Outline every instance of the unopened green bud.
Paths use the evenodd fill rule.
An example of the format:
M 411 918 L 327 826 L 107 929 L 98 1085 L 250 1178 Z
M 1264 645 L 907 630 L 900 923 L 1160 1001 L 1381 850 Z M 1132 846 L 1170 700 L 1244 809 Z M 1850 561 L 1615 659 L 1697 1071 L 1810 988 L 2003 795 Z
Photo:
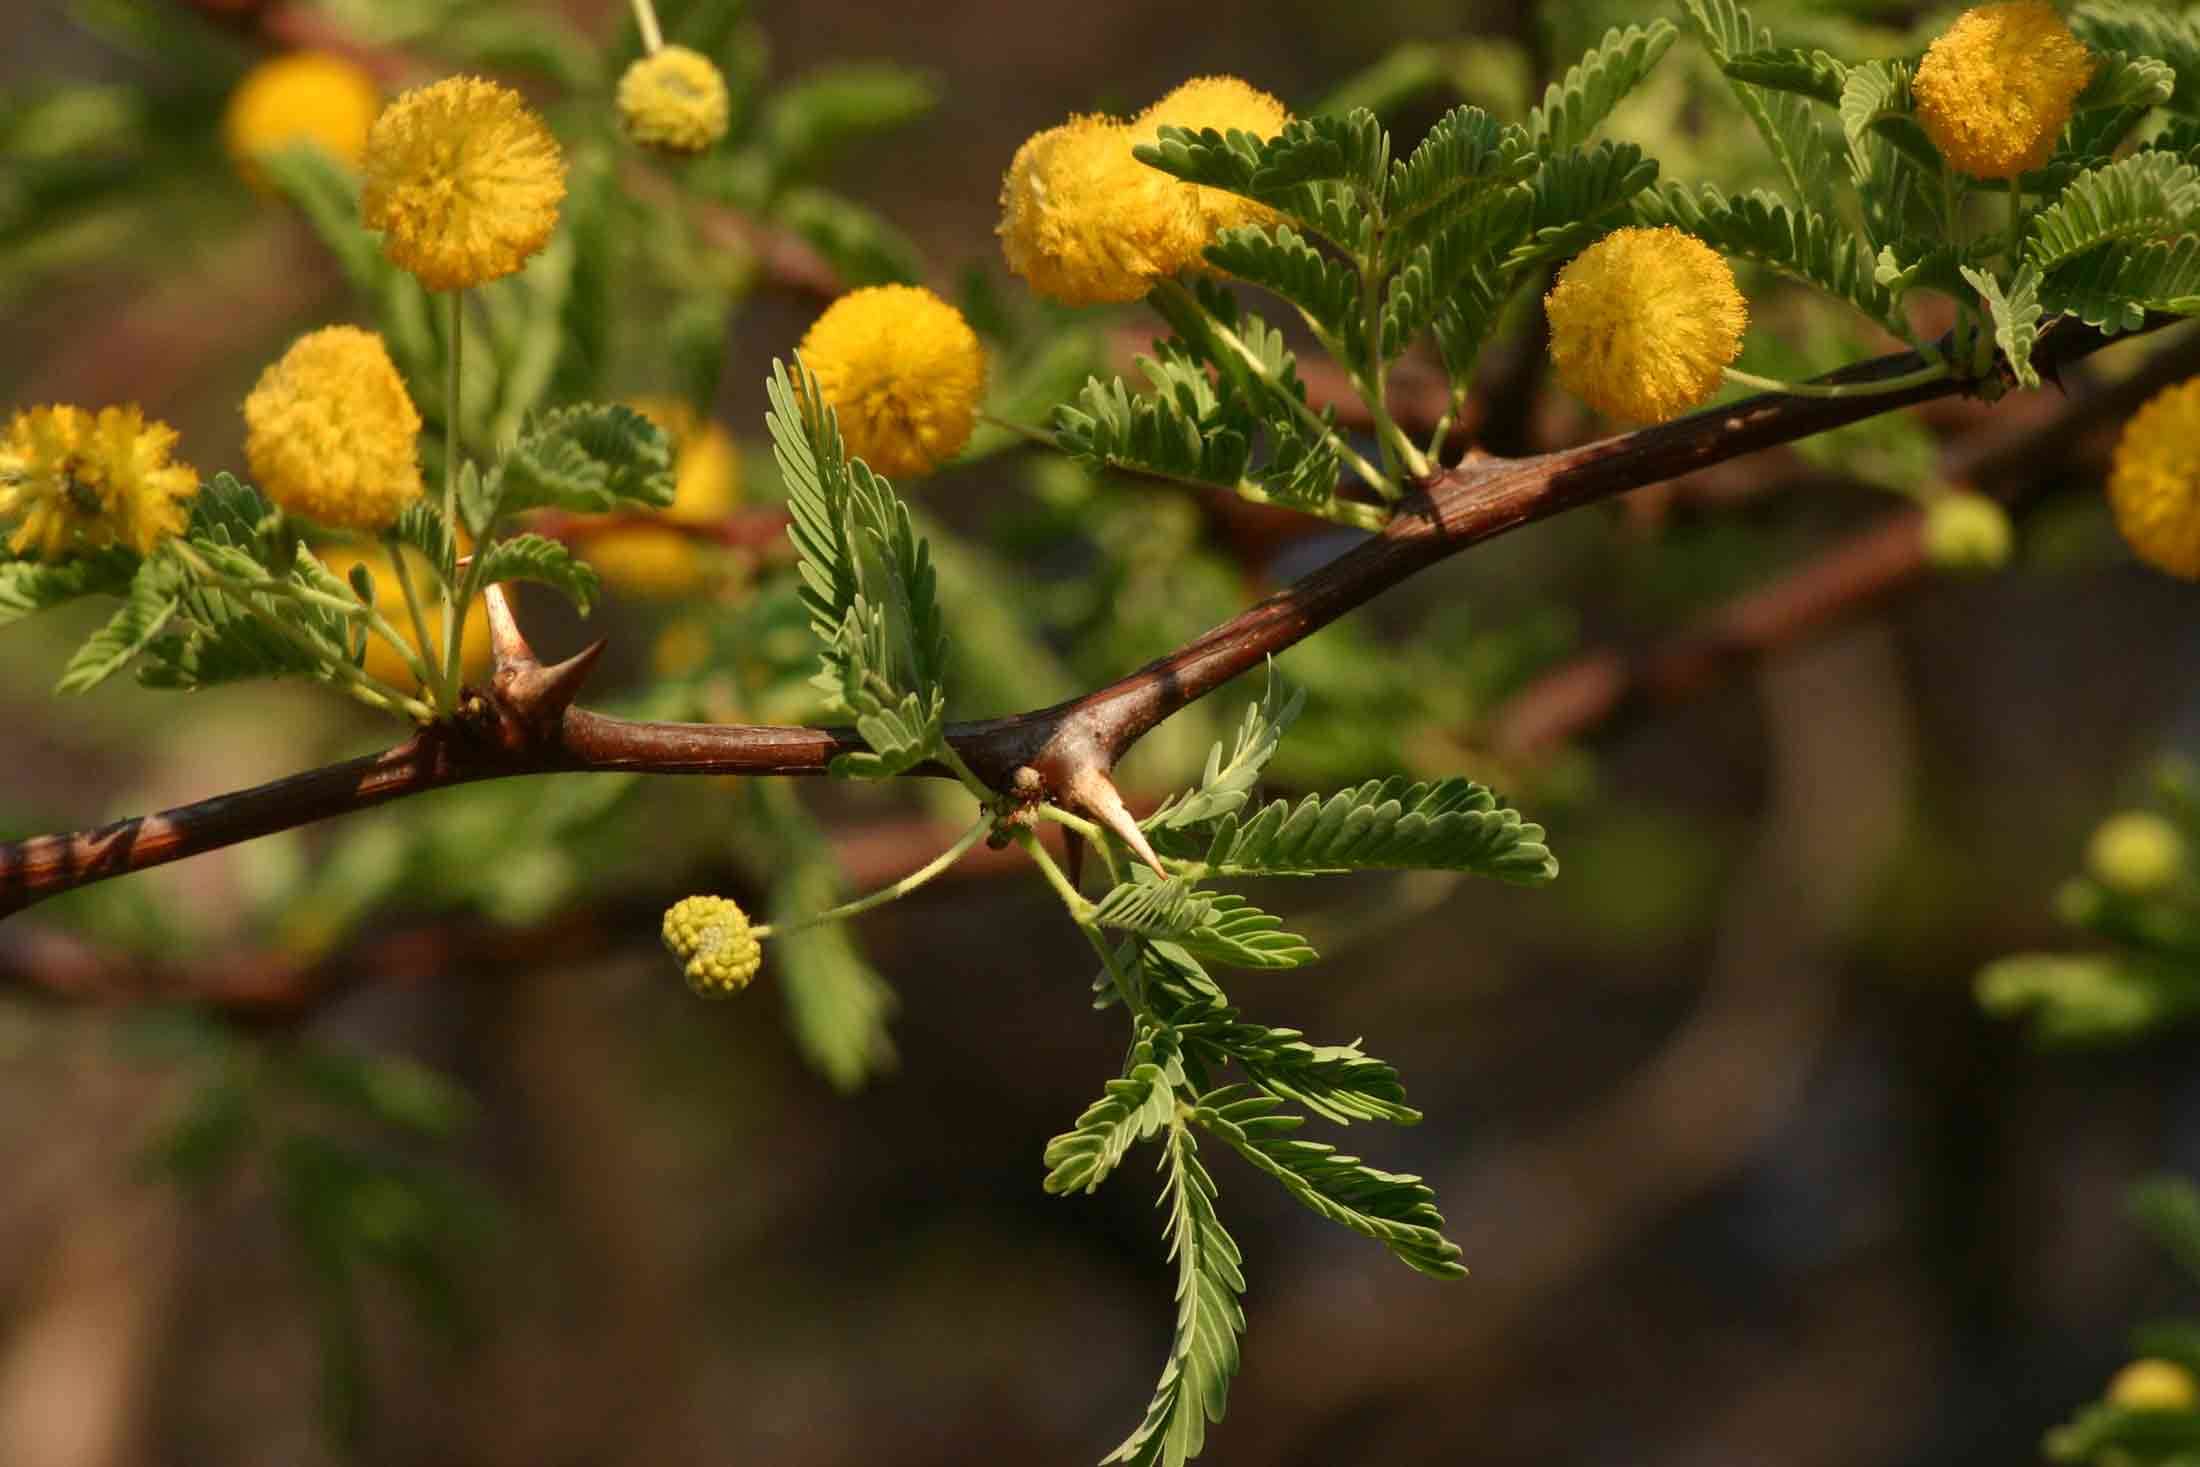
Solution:
M 2184 863 L 2184 840 L 2175 826 L 2159 815 L 2144 810 L 2119 814 L 2104 822 L 2093 835 L 2087 850 L 2088 867 L 2102 884 L 2128 896 L 2145 896 L 2157 893 L 2177 878 Z
M 699 894 L 681 900 L 666 911 L 661 934 L 667 949 L 682 962 L 689 986 L 700 995 L 729 996 L 744 989 L 761 966 L 761 948 L 745 913 L 731 899 Z
M 1947 491 L 1934 496 L 1927 504 L 1924 540 L 1927 557 L 1934 566 L 1957 573 L 1990 571 L 2005 566 L 2011 552 L 2014 534 L 2006 512 L 1998 502 L 1984 495 L 1966 491 Z

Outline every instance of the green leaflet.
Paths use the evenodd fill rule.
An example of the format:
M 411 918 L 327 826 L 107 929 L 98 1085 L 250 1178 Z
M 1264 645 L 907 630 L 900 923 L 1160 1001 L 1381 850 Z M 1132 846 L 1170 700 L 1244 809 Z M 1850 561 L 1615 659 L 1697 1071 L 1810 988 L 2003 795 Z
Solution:
M 1705 240 L 1724 253 L 1757 261 L 1834 295 L 1882 325 L 1899 332 L 1903 326 L 1893 293 L 1876 278 L 1873 259 L 1847 228 L 1805 206 L 1793 207 L 1762 191 L 1731 199 L 1709 184 L 1696 191 L 1670 184 L 1640 200 L 1638 211 L 1648 223 L 1670 223 Z
M 530 533 L 494 541 L 480 553 L 479 577 L 484 585 L 502 581 L 528 581 L 548 585 L 564 594 L 584 616 L 591 610 L 601 586 L 596 571 L 575 558 L 563 543 Z
M 545 505 L 585 514 L 624 508 L 663 508 L 671 503 L 674 488 L 670 439 L 640 413 L 621 405 L 581 404 L 552 410 L 528 422 L 491 477 L 497 482 L 490 495 L 502 515 Z
M 1525 179 L 1540 165 L 1521 128 L 1497 123 L 1479 107 L 1462 106 L 1453 108 L 1433 126 L 1408 157 L 1393 164 L 1384 201 L 1392 260 L 1468 203 L 1492 189 Z
M 2190 231 L 2200 219 L 2200 169 L 2172 154 L 2148 150 L 2075 176 L 2061 192 L 2055 203 L 2035 217 L 2026 246 L 2026 259 L 2043 272 L 2104 245 L 2124 241 L 2164 239 Z
M 1624 32 L 1615 27 L 1607 31 L 1601 42 L 1546 90 L 1541 105 L 1530 112 L 1528 130 L 1538 150 L 1548 154 L 1562 152 L 1582 145 L 1618 104 L 1650 72 L 1678 35 L 1677 29 L 1662 17 L 1646 27 L 1629 26 Z
M 2048 315 L 2068 314 L 2107 332 L 2138 330 L 2150 310 L 2179 315 L 2200 314 L 2200 237 L 2188 235 L 2174 241 L 2111 245 L 2057 267 L 2041 286 L 2041 300 Z
M 2124 1042 L 2200 1008 L 2200 980 L 2181 968 L 2145 956 L 2090 952 L 2013 954 L 1990 963 L 1979 973 L 1975 992 L 1981 1007 L 1998 1017 L 2029 1017 L 2032 1036 L 2041 1043 L 2067 1045 Z
M 1281 930 L 1281 921 L 1233 894 L 1196 891 L 1182 880 L 1155 881 L 1150 876 L 1144 881 L 1128 881 L 1108 891 L 1095 907 L 1090 920 L 1100 926 L 1173 941 L 1193 955 L 1234 966 L 1260 969 L 1297 967 L 1314 960 L 1316 954 L 1303 938 Z
M 1216 1187 L 1198 1156 L 1195 1133 L 1180 1120 L 1170 1126 L 1163 1161 L 1169 1175 L 1162 1201 L 1169 1207 L 1168 1237 L 1177 1268 L 1177 1315 L 1169 1356 L 1144 1421 L 1103 1463 L 1138 1467 L 1178 1467 L 1197 1456 L 1204 1445 L 1206 1424 L 1224 1417 L 1229 1383 L 1238 1367 L 1245 1320 L 1239 1297 L 1245 1289 L 1241 1254 L 1215 1212 Z
M 2200 22 L 2162 7 L 2111 2 L 2080 6 L 2070 18 L 2073 31 L 2095 51 L 2157 57 L 2171 68 L 2176 84 L 2167 105 L 2186 114 L 2200 114 Z
M 1147 830 L 1178 829 L 1210 822 L 1241 808 L 1291 723 L 1297 719 L 1305 704 L 1305 690 L 1297 689 L 1285 700 L 1272 660 L 1268 663 L 1266 688 L 1262 696 L 1248 707 L 1226 756 L 1222 742 L 1212 745 L 1197 789 L 1181 797 L 1173 795 L 1140 824 Z
M 1609 219 L 1657 181 L 1658 165 L 1632 143 L 1602 142 L 1550 158 L 1530 183 L 1533 193 L 1529 237 L 1502 258 L 1500 269 L 1513 278 L 1526 270 L 1570 257 L 1605 232 Z
M 105 681 L 148 647 L 165 630 L 181 604 L 181 579 L 173 565 L 157 560 L 140 565 L 126 587 L 124 603 L 68 660 L 55 688 L 59 693 L 83 693 Z
M 800 557 L 801 597 L 813 630 L 824 644 L 823 668 L 813 682 L 853 718 L 873 752 L 836 759 L 835 774 L 877 778 L 903 771 L 937 752 L 945 704 L 944 681 L 947 641 L 928 549 L 890 483 L 858 459 L 847 460 L 835 416 L 818 394 L 815 381 L 797 359 L 794 377 L 776 360 L 767 390 L 772 405 L 766 419 L 789 500 L 791 537 Z
M 1090 378 L 1074 405 L 1062 404 L 1055 409 L 1055 434 L 1061 450 L 1097 469 L 1130 469 L 1188 482 L 1233 487 L 1245 476 L 1251 447 L 1245 432 L 1224 423 L 1210 388 L 1205 405 L 1185 399 L 1193 394 L 1135 395 L 1119 376 L 1107 382 Z
M 1460 1248 L 1443 1235 L 1444 1219 L 1434 1204 L 1433 1192 L 1416 1176 L 1383 1172 L 1327 1144 L 1293 1137 L 1305 1118 L 1280 1111 L 1281 1101 L 1271 1095 L 1247 1093 L 1246 1087 L 1229 1087 L 1201 1097 L 1194 1119 L 1201 1127 L 1219 1136 L 1259 1169 L 1278 1180 L 1293 1197 L 1324 1218 L 1378 1242 L 1409 1267 L 1437 1278 L 1465 1277 Z
M 1323 254 L 1287 225 L 1278 225 L 1273 232 L 1255 225 L 1226 230 L 1204 251 L 1208 262 L 1245 282 L 1265 288 L 1301 309 L 1339 348 L 1345 360 L 1357 360 L 1362 353 L 1360 317 L 1361 280 L 1353 265 Z
M 1493 792 L 1457 776 L 1431 785 L 1394 777 L 1323 797 L 1309 795 L 1295 806 L 1278 799 L 1243 823 L 1235 811 L 1221 816 L 1210 835 L 1181 827 L 1154 830 L 1156 850 L 1192 862 L 1201 877 L 1327 874 L 1359 869 L 1402 868 L 1470 871 L 1517 883 L 1538 884 L 1555 878 L 1558 863 L 1543 843 L 1543 829 L 1498 803 Z
M 125 550 L 111 548 L 56 564 L 32 560 L 0 560 L 0 627 L 85 595 L 123 593 L 130 585 L 140 566 L 137 556 Z
M 2038 338 L 2042 307 L 2039 300 L 2040 272 L 2029 262 L 2020 268 L 2006 290 L 1990 274 L 1965 266 L 1962 273 L 1988 307 L 1994 324 L 1996 343 L 2021 387 L 2038 388 L 2040 380 L 2030 356 Z
M 1793 94 L 1831 106 L 1838 106 L 1848 71 L 1847 65 L 1821 50 L 1804 51 L 1792 48 L 1775 48 L 1732 54 L 1723 61 L 1722 70 L 1731 81 L 1747 86 Z
M 1174 1037 L 1165 1031 L 1144 1036 L 1134 1047 L 1124 1077 L 1108 1081 L 1105 1095 L 1079 1116 L 1072 1130 L 1050 1140 L 1043 1157 L 1049 1170 L 1043 1187 L 1052 1195 L 1094 1191 L 1113 1172 L 1132 1145 L 1157 1135 L 1175 1116 L 1175 1092 L 1170 1073 Z
M 1779 164 L 1797 201 L 1824 211 L 1830 210 L 1831 152 L 1823 129 L 1807 98 L 1769 89 L 1734 73 L 1735 64 L 1760 53 L 1786 54 L 1773 47 L 1771 33 L 1757 26 L 1748 10 L 1730 0 L 1684 0 L 1683 10 L 1688 23 L 1715 62 L 1728 72 L 1731 89 Z

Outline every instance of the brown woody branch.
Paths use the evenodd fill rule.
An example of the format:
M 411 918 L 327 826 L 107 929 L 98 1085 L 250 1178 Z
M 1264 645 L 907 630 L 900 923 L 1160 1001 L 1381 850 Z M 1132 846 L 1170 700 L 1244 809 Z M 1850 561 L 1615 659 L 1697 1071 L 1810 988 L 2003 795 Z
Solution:
M 1172 653 L 1101 689 L 1050 708 L 949 728 L 948 739 L 961 759 L 992 788 L 1005 789 L 1018 770 L 1030 767 L 1047 795 L 1064 797 L 1093 770 L 1105 775 L 1137 740 L 1169 716 L 1426 567 L 1512 529 L 1695 469 L 1956 392 L 1960 385 L 1943 379 L 1887 394 L 1835 399 L 1764 395 L 1565 451 L 1518 459 L 1477 458 L 1434 476 L 1405 502 L 1389 526 L 1304 578 Z M 452 720 L 426 727 L 390 751 L 95 829 L 0 844 L 0 916 L 58 892 L 433 789 L 491 778 L 603 770 L 672 774 L 822 774 L 838 756 L 863 747 L 852 730 L 638 722 L 514 699 L 515 689 L 491 686 Z M 2098 333 L 2064 324 L 2044 334 L 2034 357 L 2050 374 L 2104 345 Z M 1921 361 L 1906 352 L 1860 364 L 1833 379 L 1858 383 L 1914 371 Z M 561 701 L 578 688 L 570 676 L 555 685 Z

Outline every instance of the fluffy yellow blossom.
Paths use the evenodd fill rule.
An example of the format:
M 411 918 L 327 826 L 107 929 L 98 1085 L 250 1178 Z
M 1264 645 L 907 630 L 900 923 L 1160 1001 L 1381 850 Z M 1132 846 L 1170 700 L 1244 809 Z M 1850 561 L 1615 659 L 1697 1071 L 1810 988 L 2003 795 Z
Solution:
M 1979 179 L 2009 179 L 2046 163 L 2094 69 L 2093 57 L 2047 0 L 2012 0 L 1969 9 L 1930 47 L 1912 82 L 1918 118 L 1940 152 L 1957 170 Z
M 2188 1369 L 2174 1362 L 2156 1358 L 2142 1358 L 2125 1365 L 2112 1379 L 2106 1393 L 2110 1404 L 2132 1410 L 2191 1410 L 2200 1405 L 2200 1383 Z
M 415 651 L 421 650 L 402 589 L 389 554 L 379 549 L 364 551 L 348 548 L 326 548 L 320 552 L 323 563 L 339 578 L 348 581 L 354 567 L 365 565 L 374 580 L 374 607 Z M 428 664 L 433 668 L 441 666 L 442 607 L 434 592 L 433 574 L 424 556 L 409 548 L 404 551 L 406 567 L 427 627 Z M 469 609 L 461 628 L 462 676 L 471 681 L 489 669 L 491 652 L 486 610 L 478 597 Z M 370 676 L 398 689 L 413 689 L 417 684 L 405 659 L 383 636 L 369 635 L 363 668 Z
M 303 337 L 265 371 L 244 403 L 247 458 L 258 486 L 276 505 L 327 526 L 371 532 L 388 527 L 423 488 L 416 452 L 421 420 L 379 336 L 353 326 L 322 328 Z
M 1550 354 L 1562 383 L 1598 410 L 1636 422 L 1662 422 L 1704 402 L 1720 387 L 1723 369 L 1737 357 L 1748 313 L 1729 266 L 1707 244 L 1672 227 L 1619 229 L 1579 254 L 1561 272 L 1545 302 L 1550 328 Z
M 2013 533 L 2007 512 L 1993 498 L 1970 491 L 1951 490 L 1934 495 L 1927 505 L 1923 535 L 1927 557 L 1933 565 L 1952 572 L 1995 570 L 2006 564 L 2012 549 Z
M 372 76 L 353 62 L 328 52 L 295 52 L 270 59 L 253 68 L 232 93 L 222 122 L 225 145 L 246 181 L 258 190 L 267 188 L 265 176 L 257 161 L 261 155 L 298 143 L 315 143 L 345 165 L 356 168 L 364 156 L 369 131 L 381 106 L 380 92 Z
M 197 491 L 200 477 L 190 465 L 170 461 L 178 435 L 168 424 L 146 420 L 137 406 L 103 408 L 96 414 L 70 405 L 16 412 L 0 445 L 0 518 L 17 522 L 7 544 L 15 554 L 52 561 L 118 544 L 148 555 L 162 539 L 180 533 L 188 520 L 186 503 Z
M 1041 295 L 1074 306 L 1141 299 L 1158 280 L 1196 261 L 1208 238 L 1196 191 L 1133 157 L 1134 129 L 1105 117 L 1079 117 L 1028 139 L 1017 152 L 1001 188 L 999 233 L 1009 267 Z
M 2147 896 L 2161 891 L 2175 880 L 2184 866 L 2184 841 L 2177 828 L 2162 816 L 2146 811 L 2126 811 L 2104 821 L 2094 833 L 2087 847 L 2087 867 L 2101 884 L 2129 896 Z
M 689 986 L 700 995 L 729 996 L 744 989 L 761 966 L 761 949 L 744 911 L 735 903 L 723 897 L 700 895 L 682 899 L 666 911 L 661 934 L 667 949 L 681 962 Z
M 889 477 L 928 474 L 961 450 L 971 434 L 986 378 L 986 360 L 978 338 L 959 311 L 925 288 L 894 285 L 861 289 L 838 298 L 813 324 L 799 346 L 800 358 L 817 380 L 825 402 L 836 410 L 848 453 Z
M 623 130 L 635 142 L 676 152 L 695 153 L 707 150 L 723 138 L 731 120 L 728 88 L 718 68 L 706 56 L 683 46 L 669 45 L 632 63 L 621 78 L 616 99 Z
M 1196 132 L 1209 129 L 1224 134 L 1239 130 L 1264 141 L 1278 136 L 1291 117 L 1281 101 L 1234 76 L 1209 76 L 1186 81 L 1141 113 L 1132 124 L 1137 142 L 1155 142 L 1160 126 L 1176 126 Z M 1210 238 L 1218 231 L 1249 224 L 1266 223 L 1278 217 L 1268 207 L 1238 195 L 1202 186 L 1191 186 Z
M 2172 575 L 2200 580 L 2200 376 L 2159 392 L 2126 422 L 2114 453 L 2107 492 L 2118 528 L 2139 558 Z
M 741 501 L 739 452 L 733 438 L 717 422 L 701 419 L 687 403 L 673 399 L 644 399 L 630 404 L 672 438 L 676 454 L 674 499 L 659 515 L 676 525 L 705 525 L 724 519 Z M 623 528 L 589 536 L 583 554 L 606 582 L 636 593 L 672 596 L 693 592 L 705 579 L 708 551 L 677 529 Z
M 384 255 L 433 290 L 463 289 L 514 273 L 550 239 L 565 190 L 565 166 L 558 144 L 539 117 L 510 89 L 480 78 L 454 77 L 402 94 L 374 123 L 367 142 L 361 216 L 368 227 L 382 232 Z

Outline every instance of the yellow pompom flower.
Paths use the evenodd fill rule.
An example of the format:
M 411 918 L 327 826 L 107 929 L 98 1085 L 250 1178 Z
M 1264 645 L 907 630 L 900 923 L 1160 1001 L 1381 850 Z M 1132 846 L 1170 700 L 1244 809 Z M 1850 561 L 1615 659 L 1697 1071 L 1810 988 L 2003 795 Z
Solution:
M 2189 1411 L 2200 1405 L 2200 1381 L 2184 1366 L 2164 1359 L 2143 1358 L 2126 1364 L 2112 1379 L 2106 1393 L 2109 1404 L 2131 1410 L 2166 1410 Z
M 1134 129 L 1113 119 L 1088 115 L 1037 134 L 1021 145 L 1003 181 L 999 233 L 1008 265 L 1039 294 L 1071 306 L 1123 302 L 1141 299 L 1161 279 L 1196 261 L 1208 238 L 1196 191 L 1133 157 Z
M 696 153 L 708 150 L 725 136 L 730 122 L 730 99 L 726 83 L 718 68 L 703 54 L 682 46 L 669 45 L 632 63 L 619 81 L 616 100 L 623 131 L 635 142 L 676 152 Z
M 1662 422 L 1704 402 L 1720 387 L 1723 370 L 1738 356 L 1748 313 L 1729 266 L 1709 245 L 1672 227 L 1618 229 L 1569 262 L 1544 300 L 1550 328 L 1550 354 L 1562 383 L 1598 410 L 1634 422 Z
M 745 988 L 761 966 L 761 947 L 743 910 L 730 899 L 702 894 L 682 899 L 665 912 L 661 935 L 667 949 L 682 962 L 684 974 L 691 989 L 705 996 L 730 996 Z
M 1265 141 L 1280 135 L 1291 116 L 1280 100 L 1234 76 L 1209 76 L 1186 81 L 1141 113 L 1132 124 L 1138 142 L 1155 142 L 1160 126 L 1176 126 L 1195 132 L 1210 129 L 1225 135 L 1236 130 Z M 1192 185 L 1209 237 L 1224 229 L 1275 220 L 1274 211 L 1250 199 L 1221 190 Z
M 928 474 L 959 452 L 971 436 L 986 377 L 986 359 L 979 340 L 959 310 L 925 288 L 894 285 L 858 289 L 835 300 L 811 327 L 799 346 L 800 358 L 817 380 L 824 402 L 836 410 L 848 453 L 889 477 Z
M 356 168 L 364 156 L 368 134 L 381 106 L 380 91 L 370 73 L 342 56 L 320 52 L 295 52 L 270 59 L 253 68 L 231 94 L 222 123 L 225 146 L 247 183 L 263 192 L 268 184 L 257 159 L 263 154 L 301 143 L 315 143 L 344 165 Z
M 476 77 L 454 77 L 404 93 L 377 118 L 368 137 L 361 208 L 364 224 L 382 233 L 384 255 L 431 290 L 462 289 L 512 274 L 546 244 L 555 227 L 565 190 L 565 165 L 558 144 L 540 118 L 511 89 Z
M 304 335 L 264 373 L 244 403 L 247 459 L 259 488 L 278 506 L 327 526 L 372 532 L 387 528 L 423 490 L 416 449 L 422 422 L 379 335 L 354 327 L 337 325 Z
M 1912 81 L 1918 119 L 1942 155 L 1959 171 L 1979 179 L 2009 179 L 2045 164 L 2094 70 L 2094 59 L 2054 6 L 2043 0 L 2011 0 L 1967 10 L 1929 49 Z
M 319 552 L 330 572 L 348 582 L 354 568 L 364 564 L 373 579 L 374 607 L 416 652 L 422 650 L 392 561 L 387 551 L 331 547 Z M 427 625 L 427 661 L 430 667 L 441 667 L 442 608 L 433 591 L 433 574 L 425 557 L 410 548 L 404 550 L 406 568 Z M 460 632 L 462 677 L 471 681 L 489 669 L 492 651 L 485 608 L 478 597 L 468 610 Z M 363 670 L 385 684 L 405 691 L 418 685 L 403 655 L 381 635 L 368 635 Z
M 2087 867 L 2102 885 L 2129 896 L 2142 897 L 2158 893 L 2176 880 L 2184 867 L 2184 841 L 2178 829 L 2167 819 L 2148 811 L 2126 811 L 2104 821 L 2094 833 L 2087 847 Z
M 190 465 L 170 461 L 178 434 L 165 423 L 146 420 L 138 406 L 106 407 L 95 413 L 64 405 L 17 412 L 0 442 L 0 519 L 17 522 L 7 541 L 11 552 L 52 562 L 118 544 L 146 556 L 164 539 L 180 533 L 188 521 L 187 501 L 197 492 L 200 477 Z
M 659 517 L 676 525 L 706 525 L 723 520 L 741 501 L 739 451 L 731 435 L 716 422 L 704 420 L 684 401 L 652 398 L 630 404 L 667 434 L 675 448 L 675 496 Z M 710 551 L 677 529 L 623 528 L 590 535 L 582 553 L 606 583 L 640 594 L 671 596 L 690 593 L 704 582 Z
M 2172 575 L 2200 580 L 2200 376 L 2161 391 L 2126 422 L 2113 455 L 2107 493 L 2118 528 L 2139 558 Z

